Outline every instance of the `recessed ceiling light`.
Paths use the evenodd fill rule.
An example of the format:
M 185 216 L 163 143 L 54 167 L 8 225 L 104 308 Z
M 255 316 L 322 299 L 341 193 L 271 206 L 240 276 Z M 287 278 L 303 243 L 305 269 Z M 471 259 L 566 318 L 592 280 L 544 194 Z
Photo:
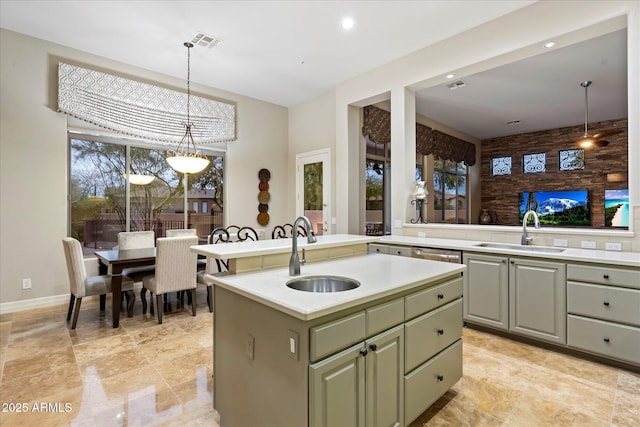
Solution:
M 349 30 L 353 28 L 355 24 L 354 20 L 352 18 L 348 17 L 346 18 L 344 18 L 341 23 L 341 28 L 347 30 Z
M 453 74 L 449 74 L 447 75 L 446 76 L 447 79 L 451 79 L 456 76 Z
M 516 125 L 518 125 L 522 122 L 519 120 L 509 120 L 511 121 L 507 121 L 506 124 L 511 126 Z
M 546 43 L 542 46 L 546 49 L 548 49 L 553 47 L 557 44 L 555 42 L 551 41 Z

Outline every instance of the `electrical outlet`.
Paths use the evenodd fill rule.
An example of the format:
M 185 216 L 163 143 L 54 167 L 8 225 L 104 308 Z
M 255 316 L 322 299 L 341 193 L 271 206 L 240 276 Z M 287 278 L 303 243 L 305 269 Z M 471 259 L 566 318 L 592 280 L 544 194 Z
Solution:
M 426 237 L 426 233 L 424 232 L 419 232 L 417 233 L 419 238 L 424 238 Z
M 250 334 L 248 334 L 247 337 L 246 354 L 249 359 L 254 360 L 254 356 L 255 338 Z
M 596 249 L 596 242 L 594 241 L 581 241 L 581 248 L 588 249 Z
M 24 278 L 22 281 L 22 289 L 31 289 L 32 285 L 31 279 L 29 278 Z
M 402 221 L 400 220 L 395 220 L 394 223 L 394 228 L 402 228 Z
M 288 331 L 289 335 L 289 357 L 294 360 L 298 360 L 299 350 L 298 351 L 299 336 L 297 332 L 290 330 Z
M 606 250 L 615 251 L 620 251 L 622 250 L 622 246 L 621 243 L 617 242 L 606 242 L 605 244 L 605 248 Z
M 565 239 L 554 239 L 554 246 L 568 247 L 568 241 Z

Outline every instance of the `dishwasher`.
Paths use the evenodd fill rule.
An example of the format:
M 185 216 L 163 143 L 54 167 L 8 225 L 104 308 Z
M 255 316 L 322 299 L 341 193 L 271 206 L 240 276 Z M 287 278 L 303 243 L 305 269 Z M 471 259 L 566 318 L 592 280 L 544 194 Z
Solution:
M 446 262 L 462 264 L 462 251 L 451 250 L 431 248 L 417 247 L 412 247 L 411 253 L 411 257 Z

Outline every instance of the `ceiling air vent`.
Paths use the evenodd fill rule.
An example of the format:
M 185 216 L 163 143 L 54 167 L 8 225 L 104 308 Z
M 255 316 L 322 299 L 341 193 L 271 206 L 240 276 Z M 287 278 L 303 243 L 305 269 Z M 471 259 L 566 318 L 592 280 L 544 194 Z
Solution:
M 458 88 L 466 86 L 466 85 L 463 80 L 458 80 L 445 85 L 445 86 L 451 90 L 454 90 Z
M 209 47 L 214 47 L 222 41 L 222 40 L 214 36 L 208 35 L 201 32 L 197 32 L 190 41 L 196 46 Z

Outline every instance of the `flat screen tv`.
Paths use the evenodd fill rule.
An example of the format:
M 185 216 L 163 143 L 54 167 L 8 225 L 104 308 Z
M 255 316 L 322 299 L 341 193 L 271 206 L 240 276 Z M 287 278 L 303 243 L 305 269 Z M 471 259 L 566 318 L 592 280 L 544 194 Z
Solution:
M 525 192 L 519 194 L 519 219 L 521 224 L 524 214 L 529 210 L 534 210 L 538 213 L 541 224 L 553 226 L 591 226 L 591 220 L 589 190 L 573 190 L 571 191 L 547 191 Z
M 605 226 L 610 227 L 614 227 L 629 228 L 629 192 L 628 188 L 623 190 L 605 190 Z

